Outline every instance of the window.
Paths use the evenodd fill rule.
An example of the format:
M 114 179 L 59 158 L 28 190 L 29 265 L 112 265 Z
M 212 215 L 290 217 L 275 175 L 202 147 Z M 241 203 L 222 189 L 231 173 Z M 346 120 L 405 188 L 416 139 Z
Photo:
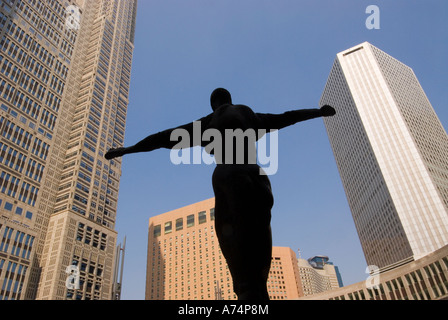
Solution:
M 13 207 L 13 204 L 12 204 L 8 202 L 6 202 L 4 208 L 9 211 L 11 211 Z
M 198 213 L 198 223 L 201 224 L 206 222 L 206 211 L 202 211 Z
M 161 225 L 158 225 L 154 226 L 154 237 L 157 237 L 161 235 Z
M 343 54 L 343 56 L 346 56 L 350 54 L 360 50 L 363 49 L 363 46 L 360 47 L 355 49 Z
M 194 215 L 191 215 L 187 216 L 187 227 L 190 227 L 194 226 Z
M 180 218 L 176 220 L 176 231 L 184 229 L 183 228 L 183 218 Z
M 165 225 L 164 230 L 165 234 L 168 234 L 172 232 L 172 222 L 170 221 L 168 222 L 166 222 Z

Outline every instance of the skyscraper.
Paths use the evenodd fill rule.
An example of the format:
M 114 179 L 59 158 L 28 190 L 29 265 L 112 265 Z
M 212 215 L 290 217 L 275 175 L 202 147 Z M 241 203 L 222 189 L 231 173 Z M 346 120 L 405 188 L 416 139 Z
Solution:
M 121 160 L 107 161 L 102 157 L 109 148 L 122 145 L 128 100 L 137 4 L 137 0 L 79 0 L 63 1 L 9 0 L 0 2 L 0 186 L 0 299 L 112 299 L 112 286 L 117 234 L 114 230 L 121 165 Z
M 442 247 L 448 243 L 448 137 L 417 79 L 412 69 L 370 44 L 366 42 L 337 54 L 320 102 L 334 106 L 338 114 L 330 119 L 325 119 L 326 128 L 367 263 L 385 269 L 417 259 Z
M 214 226 L 214 212 L 215 198 L 202 201 L 149 218 L 149 225 L 146 288 L 145 299 L 150 300 L 233 300 L 237 298 L 233 290 L 233 281 L 225 259 L 220 249 Z M 282 247 L 273 247 L 271 266 L 267 286 L 270 299 L 274 300 L 295 299 L 302 295 L 299 273 L 296 256 L 290 248 Z

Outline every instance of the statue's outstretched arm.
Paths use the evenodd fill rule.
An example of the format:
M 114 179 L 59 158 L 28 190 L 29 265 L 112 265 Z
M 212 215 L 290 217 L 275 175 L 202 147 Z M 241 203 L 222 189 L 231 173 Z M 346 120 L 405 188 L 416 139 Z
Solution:
M 173 131 L 178 130 L 186 130 L 189 134 L 191 138 L 189 143 L 182 140 L 182 148 L 188 148 L 194 146 L 193 139 L 193 122 L 174 128 L 169 129 L 150 135 L 132 146 L 127 147 L 113 148 L 108 151 L 105 155 L 105 158 L 108 160 L 128 154 L 135 153 L 143 152 L 147 152 L 162 148 L 170 149 L 176 146 L 178 147 L 180 145 L 178 141 L 171 139 L 171 135 Z M 196 121 L 207 122 L 210 117 L 211 116 L 207 116 Z
M 331 116 L 335 115 L 335 110 L 331 106 L 325 105 L 319 109 L 304 109 L 298 110 L 288 111 L 282 114 L 274 114 L 256 113 L 261 122 L 262 129 L 281 129 L 285 127 L 289 126 L 301 121 L 304 121 L 320 117 L 324 117 Z

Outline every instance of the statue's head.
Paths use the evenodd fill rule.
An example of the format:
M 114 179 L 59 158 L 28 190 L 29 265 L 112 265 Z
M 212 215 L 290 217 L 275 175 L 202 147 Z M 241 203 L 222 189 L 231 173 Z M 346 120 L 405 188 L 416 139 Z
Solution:
M 216 88 L 212 93 L 210 99 L 211 106 L 214 112 L 218 107 L 219 107 L 225 104 L 232 104 L 232 99 L 230 94 L 226 89 L 222 88 Z

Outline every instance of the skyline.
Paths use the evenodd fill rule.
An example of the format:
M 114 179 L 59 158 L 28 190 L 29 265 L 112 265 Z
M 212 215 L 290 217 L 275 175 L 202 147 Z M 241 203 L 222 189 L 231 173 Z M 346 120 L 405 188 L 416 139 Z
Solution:
M 160 3 L 139 1 L 135 45 L 125 139 L 125 146 L 133 144 L 150 134 L 195 120 L 211 112 L 208 98 L 215 87 L 225 87 L 231 92 L 235 103 L 247 104 L 256 112 L 280 113 L 289 110 L 316 107 L 337 53 L 363 42 L 368 41 L 413 69 L 445 129 L 448 121 L 446 82 L 448 43 L 445 19 L 448 5 L 441 1 L 427 1 L 425 6 L 417 1 L 375 2 L 380 10 L 380 29 L 367 29 L 365 23 L 369 15 L 365 13 L 370 1 L 342 1 L 335 4 L 330 1 L 298 3 L 291 1 L 272 2 L 268 1 L 221 2 L 193 1 L 186 3 L 175 1 Z M 365 272 L 366 264 L 322 120 L 311 120 L 279 131 L 279 171 L 270 177 L 275 200 L 272 212 L 273 245 L 289 247 L 306 259 L 315 255 L 327 255 L 340 271 L 345 286 L 368 278 Z M 122 299 L 144 299 L 148 221 L 150 217 L 213 197 L 210 177 L 215 166 L 201 165 L 175 165 L 170 162 L 169 150 L 158 150 L 150 153 L 126 156 L 123 160 L 117 219 L 118 243 L 126 236 L 126 247 Z M 301 149 L 290 146 L 300 145 Z

